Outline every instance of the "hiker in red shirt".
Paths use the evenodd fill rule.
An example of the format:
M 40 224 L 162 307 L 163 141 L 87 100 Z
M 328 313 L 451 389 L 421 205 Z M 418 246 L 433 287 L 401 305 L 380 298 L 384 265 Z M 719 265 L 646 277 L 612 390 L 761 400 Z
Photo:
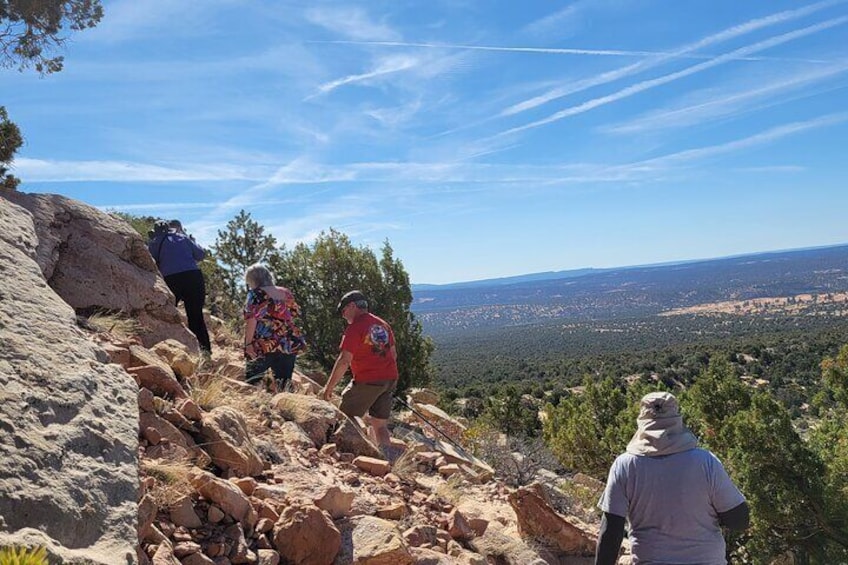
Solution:
M 350 417 L 364 417 L 367 411 L 373 437 L 389 460 L 393 461 L 398 454 L 391 444 L 389 431 L 387 426 L 398 377 L 397 358 L 394 335 L 388 323 L 368 311 L 368 301 L 361 291 L 350 291 L 343 296 L 337 308 L 348 324 L 341 341 L 339 354 L 328 381 L 323 390 L 322 397 L 329 400 L 336 385 L 350 366 L 354 378 L 343 391 L 340 410 Z

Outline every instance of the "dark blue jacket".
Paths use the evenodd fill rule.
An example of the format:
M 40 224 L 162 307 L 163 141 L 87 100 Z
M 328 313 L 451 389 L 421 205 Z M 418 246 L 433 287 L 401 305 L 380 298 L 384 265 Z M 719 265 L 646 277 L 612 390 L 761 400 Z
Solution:
M 166 276 L 178 273 L 199 269 L 197 262 L 205 257 L 205 251 L 191 239 L 183 234 L 172 232 L 154 237 L 148 244 L 148 249 L 156 262 L 162 275 Z

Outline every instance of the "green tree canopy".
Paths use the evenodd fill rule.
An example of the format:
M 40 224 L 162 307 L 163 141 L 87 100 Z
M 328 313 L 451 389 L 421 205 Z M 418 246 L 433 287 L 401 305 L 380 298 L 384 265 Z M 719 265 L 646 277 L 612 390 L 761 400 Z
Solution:
M 131 227 L 137 231 L 146 241 L 150 231 L 151 231 L 157 221 L 164 221 L 160 218 L 152 216 L 140 216 L 125 212 L 110 210 L 110 214 L 120 218 L 129 223 Z
M 0 105 L 0 188 L 11 190 L 15 190 L 20 181 L 8 172 L 16 152 L 23 145 L 23 137 L 17 125 L 9 120 L 6 108 Z
M 616 384 L 610 377 L 598 383 L 587 377 L 582 393 L 568 395 L 562 398 L 557 406 L 548 405 L 546 418 L 543 424 L 544 437 L 551 451 L 565 467 L 591 475 L 604 480 L 610 467 L 617 456 L 622 453 L 636 429 L 639 400 L 648 390 L 644 385 L 636 385 L 626 388 Z
M 497 394 L 487 397 L 484 402 L 484 407 L 478 421 L 511 436 L 524 439 L 536 437 L 539 433 L 541 426 L 538 416 L 538 409 L 534 402 L 528 402 L 519 391 L 515 385 L 511 384 L 498 389 Z
M 738 554 L 751 563 L 765 565 L 789 550 L 803 563 L 829 564 L 839 562 L 848 557 L 848 537 L 841 518 L 846 499 L 836 501 L 828 498 L 827 466 L 814 446 L 805 442 L 794 429 L 788 410 L 764 391 L 755 391 L 740 381 L 730 364 L 724 360 L 713 359 L 707 369 L 684 396 L 683 405 L 689 427 L 700 432 L 702 443 L 721 459 L 736 483 L 745 495 L 751 508 L 752 526 L 748 531 L 730 538 Z
M 747 532 L 729 534 L 729 546 L 741 562 L 766 565 L 781 555 L 791 551 L 797 562 L 812 565 L 848 562 L 848 409 L 843 402 L 848 364 L 848 348 L 844 348 L 836 358 L 825 360 L 822 365 L 823 379 L 826 383 L 827 411 L 806 442 L 795 430 L 789 411 L 767 392 L 754 389 L 741 380 L 733 367 L 725 358 L 716 356 L 688 390 L 680 394 L 685 423 L 699 436 L 703 446 L 717 454 L 751 506 L 752 526 Z M 586 381 L 584 393 L 565 396 L 556 407 L 548 406 L 548 417 L 544 423 L 544 436 L 551 450 L 565 466 L 603 478 L 616 455 L 623 451 L 635 425 L 639 399 L 647 390 L 644 385 L 625 389 L 608 379 L 598 383 Z
M 822 363 L 822 373 L 824 384 L 823 396 L 833 399 L 821 413 L 821 420 L 811 433 L 809 440 L 811 446 L 821 458 L 825 466 L 824 480 L 826 512 L 842 532 L 848 532 L 848 345 L 842 347 L 835 357 L 825 359 Z
M 380 261 L 370 248 L 354 246 L 346 235 L 332 229 L 327 233 L 323 231 L 311 245 L 300 243 L 289 251 L 284 249 L 278 254 L 270 257 L 270 266 L 280 283 L 291 289 L 301 308 L 301 319 L 309 344 L 307 356 L 327 371 L 331 370 L 338 351 L 339 341 L 345 327 L 344 321 L 336 311 L 336 306 L 341 296 L 349 290 L 359 289 L 369 297 L 369 310 L 387 321 L 393 328 L 398 348 L 399 389 L 426 384 L 429 380 L 429 360 L 433 345 L 424 335 L 420 323 L 409 309 L 412 299 L 408 275 L 400 261 L 394 257 L 391 247 L 386 243 L 383 248 Z
M 42 75 L 60 71 L 63 67 L 64 57 L 52 53 L 62 47 L 65 39 L 65 30 L 77 31 L 96 26 L 104 14 L 100 0 L 0 0 L 0 66 L 7 68 L 17 66 L 20 72 L 31 66 Z M 23 137 L 17 125 L 10 121 L 5 107 L 0 106 L 0 189 L 15 190 L 21 181 L 9 172 L 15 154 L 23 143 Z
M 217 271 L 208 273 L 215 283 L 219 284 L 233 306 L 240 307 L 245 300 L 246 290 L 243 277 L 247 268 L 256 263 L 269 263 L 271 259 L 278 255 L 275 237 L 265 232 L 265 228 L 255 221 L 247 211 L 241 210 L 233 219 L 228 222 L 224 230 L 219 230 L 212 250 L 217 261 Z
M 103 15 L 103 9 L 99 0 L 0 0 L 0 65 L 7 67 L 17 66 L 21 71 L 31 66 L 40 74 L 48 74 L 62 70 L 65 57 L 53 54 L 63 46 L 68 31 L 78 31 L 97 26 Z

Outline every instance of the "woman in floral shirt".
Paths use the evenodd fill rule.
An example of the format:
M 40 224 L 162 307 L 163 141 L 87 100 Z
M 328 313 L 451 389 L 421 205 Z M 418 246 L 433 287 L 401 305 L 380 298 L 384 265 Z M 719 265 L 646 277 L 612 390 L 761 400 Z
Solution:
M 244 337 L 246 365 L 245 370 L 245 380 L 252 385 L 260 383 L 266 371 L 271 368 L 277 392 L 287 391 L 291 389 L 291 379 L 297 354 L 306 349 L 306 342 L 298 325 L 299 308 L 290 290 L 284 287 L 276 286 L 273 274 L 264 265 L 256 264 L 248 268 L 245 274 L 245 280 L 249 289 L 244 309 L 245 327 Z

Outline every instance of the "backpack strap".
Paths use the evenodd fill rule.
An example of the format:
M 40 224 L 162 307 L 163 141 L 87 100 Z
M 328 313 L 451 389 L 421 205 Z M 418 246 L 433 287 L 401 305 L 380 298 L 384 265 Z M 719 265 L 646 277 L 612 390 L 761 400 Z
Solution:
M 160 261 L 162 246 L 167 237 L 168 234 L 163 234 L 162 239 L 161 239 L 157 250 L 157 254 L 154 258 L 157 269 L 160 265 Z

